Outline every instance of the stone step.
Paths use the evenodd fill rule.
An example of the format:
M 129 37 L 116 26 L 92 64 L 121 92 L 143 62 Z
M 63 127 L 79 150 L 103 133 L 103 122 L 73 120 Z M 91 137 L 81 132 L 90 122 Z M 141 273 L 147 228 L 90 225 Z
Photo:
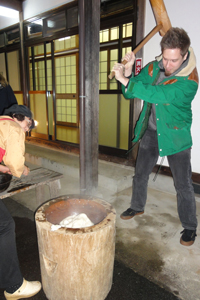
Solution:
M 77 155 L 62 151 L 58 151 L 47 148 L 34 145 L 26 143 L 26 152 L 25 157 L 26 161 L 32 164 L 44 167 L 45 168 L 56 171 L 76 179 L 79 179 L 79 156 Z M 98 163 L 98 185 L 114 192 L 118 192 L 124 190 L 132 185 L 132 177 L 134 173 L 134 168 L 125 166 L 110 162 L 99 160 Z
M 32 164 L 44 167 L 45 168 L 56 171 L 76 179 L 79 179 L 79 157 L 78 155 L 60 150 L 49 149 L 49 148 L 28 143 L 26 143 L 26 156 L 25 154 L 26 161 Z M 136 168 L 128 166 L 100 160 L 98 162 L 98 183 L 99 187 L 103 187 L 116 193 L 121 191 L 132 186 L 132 179 Z M 159 174 L 154 182 L 155 172 L 150 175 L 148 186 L 151 188 L 165 192 L 176 194 L 175 190 L 172 177 L 166 176 Z

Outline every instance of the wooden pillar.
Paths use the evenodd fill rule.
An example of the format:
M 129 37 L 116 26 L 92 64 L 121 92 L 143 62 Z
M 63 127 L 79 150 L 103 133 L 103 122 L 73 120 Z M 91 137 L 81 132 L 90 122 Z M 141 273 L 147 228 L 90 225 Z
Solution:
M 23 93 L 23 103 L 26 105 L 28 105 L 28 91 L 26 83 L 26 78 L 27 78 L 26 74 L 25 61 L 24 44 L 23 24 L 23 11 L 20 11 L 19 14 L 20 23 L 19 21 L 20 27 L 20 49 L 21 71 L 22 76 L 21 78 L 22 80 L 21 85 Z
M 98 185 L 98 140 L 99 118 L 99 41 L 100 19 L 100 0 L 79 0 L 79 36 L 80 44 L 79 66 L 80 102 L 80 187 L 81 193 L 88 193 L 95 189 Z
M 138 11 L 136 22 L 136 45 L 137 45 L 143 40 L 144 36 L 145 12 L 146 0 L 139 0 L 134 2 L 137 3 L 137 13 Z M 133 128 L 134 128 L 139 117 L 141 110 L 141 99 L 135 97 L 132 103 L 133 107 L 132 113 L 133 123 Z M 139 143 L 133 149 L 131 155 L 134 160 L 135 161 L 136 161 Z M 143 48 L 137 52 L 136 57 L 137 58 L 142 58 L 143 60 Z M 132 136 L 133 138 L 133 133 Z

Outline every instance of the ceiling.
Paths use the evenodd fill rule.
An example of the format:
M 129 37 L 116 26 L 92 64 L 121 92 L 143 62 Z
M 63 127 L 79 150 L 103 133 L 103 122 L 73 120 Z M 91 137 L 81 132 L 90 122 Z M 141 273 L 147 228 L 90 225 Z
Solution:
M 101 0 L 101 17 L 109 16 L 109 15 L 114 13 L 115 15 L 117 12 L 121 12 L 128 9 L 132 8 L 134 0 L 122 0 L 124 1 L 118 0 Z M 24 0 L 0 0 L 0 5 L 3 6 L 17 10 L 21 12 L 22 10 L 22 2 L 26 1 Z
M 133 6 L 135 1 L 133 0 L 101 0 L 101 17 L 106 17 L 114 14 L 121 13 L 128 10 L 133 9 Z

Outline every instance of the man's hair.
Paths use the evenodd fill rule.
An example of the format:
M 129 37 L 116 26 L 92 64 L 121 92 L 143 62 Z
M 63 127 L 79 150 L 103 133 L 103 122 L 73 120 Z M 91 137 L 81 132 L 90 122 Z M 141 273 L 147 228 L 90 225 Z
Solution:
M 15 118 L 19 121 L 21 122 L 25 120 L 26 116 L 22 114 L 18 113 L 13 113 L 11 112 L 7 114 L 9 116 L 14 119 Z M 35 128 L 36 124 L 35 126 L 35 122 L 32 118 L 31 120 L 31 126 L 30 124 L 29 129 L 31 129 Z
M 162 52 L 167 49 L 173 49 L 177 48 L 180 49 L 180 54 L 181 52 L 182 58 L 186 54 L 189 48 L 190 44 L 190 39 L 188 35 L 184 29 L 175 27 L 173 27 L 169 29 L 163 37 L 160 43 Z
M 25 115 L 12 113 L 10 113 L 7 115 L 13 118 L 15 118 L 19 121 L 21 121 L 25 120 Z

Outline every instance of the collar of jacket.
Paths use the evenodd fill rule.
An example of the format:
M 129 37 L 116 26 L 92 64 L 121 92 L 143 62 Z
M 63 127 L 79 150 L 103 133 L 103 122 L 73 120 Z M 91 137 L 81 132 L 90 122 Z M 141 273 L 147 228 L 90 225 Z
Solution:
M 187 66 L 180 71 L 180 72 L 175 75 L 176 76 L 189 76 L 192 72 L 196 66 L 196 58 L 193 50 L 190 46 L 189 50 L 190 56 L 189 55 L 189 60 Z M 157 57 L 156 56 L 156 60 L 159 62 L 162 58 L 162 55 L 161 55 Z

